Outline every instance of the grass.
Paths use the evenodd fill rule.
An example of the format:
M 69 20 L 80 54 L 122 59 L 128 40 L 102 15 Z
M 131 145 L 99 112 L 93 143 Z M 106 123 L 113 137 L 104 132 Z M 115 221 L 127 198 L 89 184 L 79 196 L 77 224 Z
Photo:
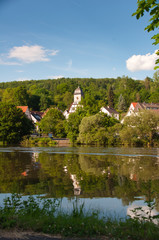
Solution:
M 52 140 L 51 138 L 37 137 L 31 137 L 29 138 L 24 138 L 22 142 L 21 141 L 21 145 L 26 147 L 27 145 L 27 147 L 30 146 L 53 146 L 57 145 L 56 141 Z
M 73 209 L 71 213 L 65 213 L 60 210 L 60 201 L 55 199 L 55 200 L 39 198 L 35 198 L 30 195 L 27 200 L 23 200 L 21 196 L 16 194 L 12 194 L 11 198 L 6 198 L 4 201 L 4 207 L 0 207 L 0 229 L 11 229 L 15 228 L 22 231 L 29 230 L 46 233 L 55 234 L 60 234 L 61 236 L 82 237 L 94 237 L 99 239 L 101 236 L 105 236 L 109 239 L 125 239 L 136 240 L 141 239 L 148 240 L 155 239 L 153 240 L 159 239 L 159 226 L 154 224 L 152 221 L 148 221 L 135 219 L 125 219 L 125 221 L 119 220 L 113 220 L 109 218 L 99 218 L 97 212 L 89 213 L 90 212 L 84 213 L 84 205 L 78 206 L 75 204 L 73 205 Z

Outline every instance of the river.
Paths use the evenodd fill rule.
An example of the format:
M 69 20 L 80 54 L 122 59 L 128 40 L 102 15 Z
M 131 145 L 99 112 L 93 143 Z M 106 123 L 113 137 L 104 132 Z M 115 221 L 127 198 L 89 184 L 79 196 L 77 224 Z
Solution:
M 132 209 L 137 206 L 146 206 L 145 201 L 155 200 L 156 204 L 154 214 L 159 211 L 159 148 L 115 148 L 93 147 L 34 147 L 30 148 L 18 147 L 0 147 L 0 203 L 2 206 L 4 198 L 8 196 L 12 193 L 21 193 L 25 196 L 31 195 L 44 195 L 48 198 L 60 198 L 62 207 L 66 212 L 70 210 L 73 202 L 84 203 L 85 209 L 90 211 L 97 210 L 104 216 L 108 216 L 118 218 L 124 218 L 128 215 L 132 214 Z

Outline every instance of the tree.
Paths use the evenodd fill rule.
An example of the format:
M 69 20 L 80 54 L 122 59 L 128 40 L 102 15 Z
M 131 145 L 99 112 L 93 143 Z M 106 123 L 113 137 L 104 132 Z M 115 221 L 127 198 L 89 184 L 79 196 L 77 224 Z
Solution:
M 136 12 L 132 14 L 134 15 L 132 16 L 136 16 L 137 19 L 141 18 L 144 14 L 145 12 L 149 12 L 150 16 L 150 24 L 144 29 L 147 30 L 149 32 L 159 28 L 159 5 L 158 0 L 138 0 L 137 3 L 138 6 Z M 155 41 L 154 42 L 153 44 L 155 45 L 159 44 L 159 33 L 157 33 L 151 38 Z M 159 57 L 156 61 L 156 65 L 157 64 L 159 63 Z M 158 55 L 159 55 L 159 50 L 155 53 Z M 156 66 L 156 68 L 159 68 L 159 66 Z
M 50 105 L 50 100 L 48 96 L 44 94 L 43 93 L 40 97 L 40 110 L 46 110 Z
M 115 119 L 110 117 L 106 114 L 100 113 L 98 113 L 92 116 L 86 117 L 83 118 L 79 127 L 79 136 L 78 140 L 80 143 L 89 144 L 97 144 L 95 143 L 101 144 L 103 145 L 107 143 L 107 132 L 106 134 L 107 128 L 112 126 L 116 123 L 119 122 Z
M 51 108 L 42 119 L 39 124 L 39 128 L 43 131 L 42 132 L 49 134 L 47 133 L 51 133 L 56 137 L 64 137 L 66 136 L 65 131 L 64 124 L 65 118 L 60 110 L 59 110 L 55 108 Z
M 3 142 L 12 143 L 19 143 L 22 139 L 23 136 L 30 134 L 33 128 L 33 125 L 31 121 L 26 116 L 22 111 L 22 110 L 16 107 L 15 105 L 6 103 L 1 103 L 0 106 L 0 138 Z
M 144 81 L 144 85 L 146 90 L 149 90 L 150 88 L 150 78 L 148 77 L 146 77 Z
M 70 140 L 71 142 L 75 142 L 79 134 L 79 126 L 83 117 L 85 117 L 87 112 L 82 108 L 77 108 L 75 112 L 70 114 L 69 117 L 65 123 L 65 128 L 67 135 L 67 136 Z
M 20 86 L 18 87 L 13 89 L 9 88 L 6 89 L 3 94 L 2 101 L 4 102 L 13 104 L 17 106 L 23 106 L 28 105 L 28 102 L 29 96 L 25 87 L 24 86 Z
M 114 94 L 112 86 L 110 86 L 108 92 L 108 103 L 109 107 L 113 108 L 114 106 Z
M 159 83 L 159 70 L 155 72 L 153 76 L 153 79 L 155 83 Z
M 14 102 L 15 100 L 14 104 L 17 106 L 23 106 L 28 105 L 28 102 L 29 96 L 27 92 L 26 87 L 22 86 L 17 87 L 14 91 Z
M 159 124 L 159 115 L 158 113 L 151 110 L 143 110 L 145 111 L 141 111 L 135 115 L 130 116 L 125 119 L 124 123 L 124 127 L 122 131 L 120 133 L 123 143 L 127 142 L 128 144 L 132 144 L 140 142 L 141 143 L 147 143 L 151 145 L 153 142 L 153 141 L 157 135 Z
M 118 100 L 118 110 L 125 111 L 127 108 L 125 99 L 121 93 Z

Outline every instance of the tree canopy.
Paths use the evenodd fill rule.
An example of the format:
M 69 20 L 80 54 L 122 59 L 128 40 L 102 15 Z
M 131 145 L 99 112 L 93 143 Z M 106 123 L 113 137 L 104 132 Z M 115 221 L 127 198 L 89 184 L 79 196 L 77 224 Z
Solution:
M 16 107 L 15 105 L 6 103 L 0 103 L 0 138 L 3 142 L 12 143 L 19 143 L 22 139 L 23 136 L 30 134 L 32 129 L 33 129 L 33 125 L 31 121 L 31 120 L 28 119 L 22 111 L 22 110 Z
M 107 131 L 108 127 L 110 127 L 114 125 L 118 122 L 116 119 L 112 118 L 105 114 L 101 113 L 97 113 L 97 114 L 83 118 L 79 127 L 79 136 L 78 140 L 80 143 L 89 144 L 101 144 L 103 145 L 107 143 Z
M 154 80 L 150 79 L 148 89 L 145 89 L 145 81 L 134 80 L 126 76 L 115 78 L 109 78 L 98 79 L 80 78 L 82 79 L 76 78 L 72 79 L 70 78 L 66 78 L 59 79 L 55 81 L 50 79 L 46 80 L 40 80 L 20 81 L 0 83 L 0 100 L 4 102 L 8 102 L 13 103 L 16 105 L 28 105 L 29 109 L 37 111 L 43 111 L 50 107 L 57 107 L 63 111 L 69 108 L 73 100 L 73 93 L 79 84 L 84 93 L 84 97 L 81 102 L 81 104 L 85 110 L 91 114 L 95 114 L 100 111 L 100 107 L 108 105 L 108 93 L 110 86 L 112 86 L 114 97 L 113 95 L 113 100 L 114 108 L 118 110 L 118 106 L 119 96 L 122 94 L 126 104 L 124 110 L 125 112 L 130 105 L 131 102 L 135 102 L 139 101 L 148 103 L 152 102 L 156 103 L 159 102 L 159 97 L 158 93 L 159 85 L 159 81 Z M 21 99 L 18 93 L 18 99 L 14 97 L 14 92 L 18 91 L 23 92 L 18 87 L 23 87 L 28 95 L 22 94 Z
M 75 142 L 79 134 L 79 126 L 81 122 L 82 119 L 86 116 L 87 112 L 82 108 L 77 108 L 77 110 L 73 113 L 70 114 L 69 117 L 65 123 L 65 128 L 67 135 L 67 136 L 70 140 L 71 142 Z
M 39 126 L 42 132 L 45 133 L 52 133 L 54 137 L 64 137 L 66 136 L 65 131 L 64 124 L 65 118 L 60 110 L 59 110 L 55 108 L 51 108 L 42 119 L 39 124 Z
M 158 133 L 159 121 L 159 115 L 157 111 L 156 112 L 149 110 L 143 110 L 145 111 L 140 111 L 138 114 L 132 115 L 126 118 L 124 122 L 124 128 L 121 130 L 120 135 L 123 143 L 132 144 L 139 143 L 143 145 L 143 144 L 147 143 L 151 145 L 153 140 L 153 139 L 158 138 L 157 131 Z

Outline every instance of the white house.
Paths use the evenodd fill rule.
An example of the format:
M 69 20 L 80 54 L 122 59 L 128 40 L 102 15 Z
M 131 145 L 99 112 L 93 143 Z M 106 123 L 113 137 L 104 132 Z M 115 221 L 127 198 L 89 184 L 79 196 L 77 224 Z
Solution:
M 103 107 L 99 110 L 102 112 L 106 114 L 111 117 L 113 117 L 118 120 L 119 120 L 119 114 L 115 109 L 111 108 L 108 106 L 107 107 Z
M 139 111 L 144 110 L 149 110 L 157 112 L 159 112 L 159 103 L 146 103 L 132 102 L 130 105 L 130 106 L 127 113 L 123 119 L 122 118 L 121 123 L 123 123 L 125 118 L 132 115 L 133 114 L 137 114 Z
M 68 118 L 70 113 L 72 113 L 76 111 L 77 107 L 78 107 L 82 106 L 79 104 L 82 99 L 82 98 L 84 95 L 82 90 L 79 86 L 74 92 L 74 101 L 71 105 L 69 109 L 64 111 L 63 115 L 64 115 L 67 120 Z
M 27 117 L 28 119 L 32 120 L 30 111 L 28 107 L 29 106 L 17 106 L 17 108 L 20 108 Z
M 38 125 L 35 124 L 41 121 L 39 120 L 41 120 L 44 113 L 43 112 L 35 111 L 31 111 L 31 118 L 33 122 L 36 127 L 36 130 L 40 130 L 39 129 Z
M 131 115 L 134 114 L 135 109 L 137 104 L 137 102 L 132 102 L 130 105 L 130 106 L 126 115 L 125 116 L 121 121 L 121 123 L 123 123 L 126 116 L 127 117 Z

